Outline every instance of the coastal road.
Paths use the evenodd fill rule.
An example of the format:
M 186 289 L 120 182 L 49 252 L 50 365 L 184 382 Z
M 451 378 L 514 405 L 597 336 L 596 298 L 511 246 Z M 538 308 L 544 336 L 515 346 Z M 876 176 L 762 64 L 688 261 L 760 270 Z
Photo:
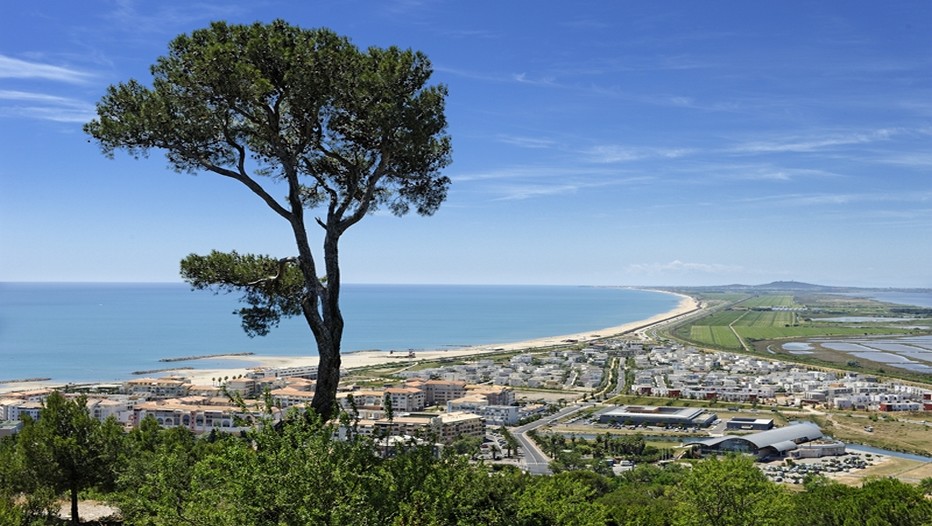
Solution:
M 514 428 L 511 432 L 518 442 L 524 458 L 525 469 L 532 474 L 551 474 L 549 467 L 550 458 L 540 450 L 531 438 L 527 436 L 527 432 L 549 425 L 566 416 L 596 405 L 595 400 L 571 406 L 533 422 Z M 695 309 L 636 329 L 633 333 L 643 340 L 648 339 L 648 331 L 654 334 L 661 327 L 678 322 L 703 314 L 704 306 L 700 303 Z M 618 361 L 610 366 L 617 369 L 617 380 L 615 386 L 607 386 L 601 394 L 610 396 L 623 392 L 625 385 L 625 360 L 621 358 L 614 358 Z
M 633 332 L 634 336 L 643 341 L 654 341 L 658 340 L 657 331 L 664 327 L 684 322 L 694 317 L 698 317 L 708 312 L 708 307 L 699 302 L 695 308 L 691 310 L 666 319 L 660 320 L 656 322 L 637 329 Z
M 616 384 L 607 394 L 607 398 L 617 395 L 625 391 L 625 382 L 626 362 L 624 358 L 619 357 L 615 357 L 615 362 L 613 366 L 616 368 Z
M 537 445 L 531 438 L 527 436 L 527 432 L 549 425 L 564 417 L 592 406 L 595 402 L 588 402 L 584 404 L 571 406 L 535 421 L 513 429 L 512 434 L 520 444 L 521 451 L 523 452 L 525 469 L 531 474 L 551 474 L 549 463 L 551 459 L 539 449 Z

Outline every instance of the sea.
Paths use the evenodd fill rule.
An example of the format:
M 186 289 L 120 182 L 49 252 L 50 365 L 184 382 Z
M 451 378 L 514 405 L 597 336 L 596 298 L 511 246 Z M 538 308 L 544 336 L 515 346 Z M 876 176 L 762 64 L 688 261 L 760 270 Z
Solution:
M 865 297 L 879 301 L 890 303 L 928 308 L 932 308 L 932 292 L 926 291 L 918 292 L 886 291 L 870 291 L 862 293 L 851 293 L 846 295 L 861 297 Z
M 44 377 L 56 382 L 109 382 L 133 378 L 132 373 L 173 367 L 220 368 L 252 365 L 247 361 L 216 358 L 166 363 L 159 359 L 251 352 L 256 356 L 316 356 L 313 338 L 303 318 L 286 319 L 266 337 L 249 338 L 234 311 L 240 306 L 239 295 L 194 291 L 184 283 L 0 283 L 0 382 Z M 345 322 L 343 352 L 371 350 L 396 351 L 452 349 L 465 346 L 496 344 L 597 330 L 647 318 L 674 309 L 681 298 L 661 292 L 614 287 L 344 284 L 341 300 Z

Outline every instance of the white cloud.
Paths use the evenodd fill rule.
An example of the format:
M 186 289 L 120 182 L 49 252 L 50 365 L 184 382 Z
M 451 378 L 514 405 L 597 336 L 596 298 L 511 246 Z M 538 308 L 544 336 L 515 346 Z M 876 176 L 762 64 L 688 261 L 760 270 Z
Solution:
M 550 140 L 552 139 L 503 135 L 499 135 L 498 140 L 504 143 L 531 149 L 541 149 L 550 148 L 557 144 L 556 141 Z
M 573 180 L 556 182 L 552 184 L 534 182 L 491 185 L 487 186 L 485 190 L 498 196 L 494 200 L 521 200 L 556 195 L 573 194 L 588 189 L 640 184 L 653 179 L 649 177 L 626 177 L 622 178 L 615 178 L 610 180 L 577 178 Z
M 767 202 L 782 205 L 806 207 L 824 205 L 841 205 L 857 203 L 889 203 L 901 206 L 913 203 L 925 204 L 932 199 L 932 191 L 916 191 L 877 193 L 824 193 L 802 194 L 781 194 L 760 196 L 742 199 L 735 201 L 742 203 L 754 203 Z
M 620 163 L 659 158 L 672 159 L 687 156 L 695 151 L 687 148 L 655 148 L 633 147 L 618 145 L 598 145 L 582 151 L 581 153 L 587 156 L 589 162 L 608 164 L 615 163 Z
M 81 100 L 45 94 L 10 90 L 0 90 L 0 101 L 11 101 L 0 105 L 0 116 L 13 117 L 20 117 L 61 122 L 86 122 L 94 118 L 96 114 L 94 106 Z
M 496 200 L 523 200 L 537 197 L 541 197 L 555 195 L 572 194 L 577 192 L 582 185 L 576 184 L 542 185 L 529 184 L 527 185 L 508 185 L 500 187 L 496 190 L 504 195 Z
M 237 5 L 233 2 L 191 2 L 181 5 L 175 6 L 154 2 L 142 2 L 134 0 L 116 0 L 114 9 L 108 14 L 108 18 L 113 21 L 116 27 L 123 28 L 135 34 L 146 33 L 166 33 L 173 34 L 178 32 L 177 28 L 192 24 L 201 24 L 213 20 L 233 19 L 248 12 L 247 8 Z
M 643 159 L 647 156 L 645 152 L 637 149 L 628 147 L 611 145 L 601 145 L 590 148 L 585 153 L 590 156 L 589 161 L 599 163 L 615 163 L 635 161 Z
M 845 146 L 870 143 L 886 140 L 897 134 L 899 130 L 891 129 L 879 129 L 869 132 L 857 132 L 842 134 L 830 134 L 819 137 L 797 137 L 749 142 L 734 147 L 729 150 L 734 153 L 784 153 L 788 152 L 805 153 Z
M 564 87 L 556 83 L 556 79 L 552 76 L 545 76 L 535 79 L 529 78 L 525 72 L 512 74 L 512 80 L 519 83 L 542 86 Z
M 93 75 L 78 70 L 35 62 L 25 61 L 0 54 L 0 78 L 35 79 L 51 80 L 75 84 L 87 82 Z
M 731 180 L 762 181 L 784 181 L 807 180 L 830 177 L 838 177 L 838 174 L 816 169 L 791 168 L 766 165 L 754 164 L 752 165 L 741 165 L 723 166 L 716 172 L 726 179 Z
M 735 265 L 729 265 L 714 263 L 706 263 L 686 262 L 679 260 L 675 260 L 665 263 L 641 263 L 628 265 L 626 269 L 628 273 L 643 274 L 656 274 L 685 273 L 690 272 L 694 273 L 715 274 L 728 274 L 743 271 L 743 267 Z
M 434 71 L 438 73 L 442 73 L 453 76 L 474 80 L 502 83 L 512 80 L 514 78 L 505 75 L 501 75 L 485 73 L 448 67 L 441 65 L 434 65 Z

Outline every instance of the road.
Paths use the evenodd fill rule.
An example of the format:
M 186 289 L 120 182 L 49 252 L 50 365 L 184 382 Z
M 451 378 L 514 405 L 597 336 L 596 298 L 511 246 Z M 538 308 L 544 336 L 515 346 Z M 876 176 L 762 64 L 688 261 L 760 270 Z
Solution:
M 558 420 L 569 415 L 593 406 L 596 402 L 590 401 L 565 408 L 557 412 L 525 425 L 514 428 L 512 434 L 518 442 L 523 455 L 525 469 L 532 474 L 551 474 L 549 463 L 551 459 L 539 449 L 534 441 L 527 436 L 527 432 L 549 425 Z M 658 328 L 696 316 L 703 314 L 704 307 L 700 304 L 697 308 L 691 311 L 638 328 L 632 332 L 643 340 L 649 339 L 648 332 L 654 335 Z M 614 395 L 623 391 L 625 386 L 624 367 L 625 363 L 623 359 L 616 358 L 617 362 L 610 366 L 617 368 L 617 381 L 615 386 L 606 386 L 602 394 Z
M 625 373 L 626 371 L 624 358 L 615 357 L 612 367 L 615 367 L 616 379 L 616 384 L 607 394 L 606 399 L 624 392 L 625 386 Z
M 533 440 L 527 436 L 527 432 L 549 425 L 562 418 L 592 406 L 596 402 L 587 402 L 587 403 L 571 406 L 535 421 L 513 429 L 512 434 L 519 443 L 524 460 L 524 465 L 527 472 L 533 474 L 551 474 L 549 463 L 552 459 L 541 451 Z

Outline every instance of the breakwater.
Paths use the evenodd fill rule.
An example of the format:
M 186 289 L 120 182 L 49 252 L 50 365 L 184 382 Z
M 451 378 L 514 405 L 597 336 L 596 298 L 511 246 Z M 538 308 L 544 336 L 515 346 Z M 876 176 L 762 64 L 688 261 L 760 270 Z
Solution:
M 224 353 L 200 355 L 180 357 L 162 358 L 158 362 L 174 362 L 189 361 L 205 359 L 240 356 L 250 356 L 256 354 L 253 352 L 242 352 L 238 353 Z
M 0 384 L 19 383 L 41 382 L 50 381 L 52 378 L 44 377 L 38 377 L 34 378 L 12 379 L 5 380 L 0 379 Z
M 135 375 L 145 375 L 165 372 L 185 370 L 192 370 L 195 368 L 188 366 L 190 367 L 179 367 L 165 368 L 144 370 L 134 371 L 130 374 Z

